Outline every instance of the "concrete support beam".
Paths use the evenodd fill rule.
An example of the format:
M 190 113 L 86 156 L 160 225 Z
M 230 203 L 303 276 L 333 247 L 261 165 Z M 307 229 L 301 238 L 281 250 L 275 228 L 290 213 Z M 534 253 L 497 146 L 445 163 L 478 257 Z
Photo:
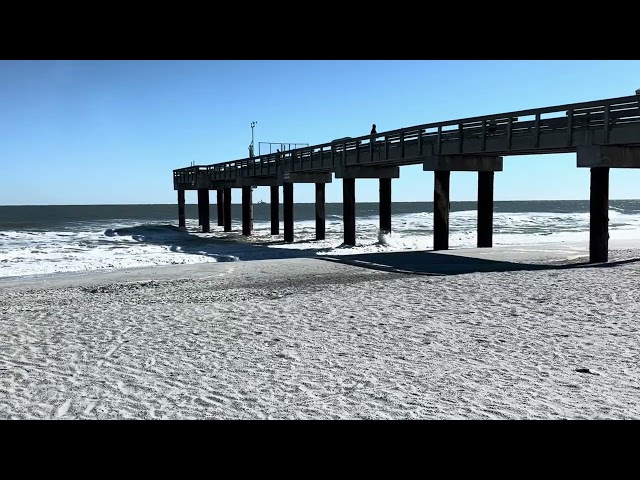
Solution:
M 231 195 L 232 189 L 230 188 L 224 188 L 223 198 L 224 208 L 224 232 L 231 232 L 231 209 L 232 193 Z
M 332 183 L 332 172 L 280 172 L 278 178 L 282 183 L 286 182 L 295 183 Z
M 218 226 L 223 226 L 224 224 L 224 190 L 222 189 L 217 189 L 217 222 Z
M 614 146 L 593 145 L 591 146 L 577 146 L 577 167 L 587 168 L 598 167 L 621 168 L 640 168 L 640 147 Z
M 178 190 L 178 210 L 179 224 L 179 228 L 186 228 L 185 209 L 185 190 Z
M 271 220 L 271 235 L 279 235 L 279 186 L 270 186 L 270 198 Z
M 294 184 L 286 181 L 283 185 L 284 228 L 284 241 L 290 243 L 294 242 L 294 209 L 293 190 Z
M 200 190 L 201 189 L 209 189 L 210 187 L 210 181 L 206 173 L 202 172 L 202 173 L 198 175 L 193 183 L 193 185 L 196 189 Z
M 234 188 L 238 185 L 236 185 L 236 180 L 214 180 L 210 182 L 210 184 L 209 188 L 213 190 L 223 189 L 228 188 Z
M 198 189 L 198 205 L 199 223 L 202 227 L 202 232 L 206 233 L 210 231 L 209 208 L 209 191 L 207 187 L 203 189 Z
M 427 156 L 423 162 L 423 171 L 503 171 L 503 157 L 468 155 L 455 155 L 443 156 Z
M 391 209 L 392 205 L 391 198 L 391 186 L 392 178 L 380 178 L 379 183 L 379 211 L 380 223 L 379 227 L 381 232 L 386 233 L 391 233 Z
M 325 222 L 325 183 L 315 183 L 315 200 L 316 222 L 316 240 L 324 240 L 326 227 Z
M 434 171 L 434 224 L 433 228 L 434 244 L 434 250 L 447 250 L 449 246 L 448 244 L 449 236 L 449 212 L 450 208 L 449 199 L 450 171 Z
M 494 171 L 482 171 L 478 173 L 478 196 L 477 235 L 477 247 L 482 248 L 488 248 L 492 247 L 492 232 L 493 214 L 494 192 Z
M 252 234 L 254 216 L 253 214 L 252 191 L 252 186 L 242 186 L 242 235 L 248 236 Z
M 608 262 L 608 221 L 609 171 L 609 167 L 593 167 L 591 171 L 590 202 L 590 239 L 589 250 L 591 263 L 602 262 Z
M 275 177 L 242 177 L 237 180 L 236 187 L 253 186 L 278 186 L 282 185 L 282 181 Z
M 336 178 L 350 179 L 351 178 L 399 178 L 399 167 L 381 166 L 337 166 L 335 172 Z
M 344 239 L 344 244 L 354 246 L 356 245 L 356 226 L 355 203 L 355 178 L 345 178 L 343 181 L 343 217 Z

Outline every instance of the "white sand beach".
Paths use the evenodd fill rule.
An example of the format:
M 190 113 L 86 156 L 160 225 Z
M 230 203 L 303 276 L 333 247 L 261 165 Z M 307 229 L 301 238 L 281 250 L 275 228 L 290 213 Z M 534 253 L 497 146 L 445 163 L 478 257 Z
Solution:
M 611 242 L 609 264 L 586 265 L 587 243 L 431 252 L 399 252 L 200 264 L 0 280 L 0 419 L 640 419 L 640 241 Z

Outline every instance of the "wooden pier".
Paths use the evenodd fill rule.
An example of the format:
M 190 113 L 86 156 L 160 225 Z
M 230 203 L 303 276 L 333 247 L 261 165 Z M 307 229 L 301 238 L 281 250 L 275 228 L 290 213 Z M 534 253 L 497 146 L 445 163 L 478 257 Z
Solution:
M 344 244 L 356 245 L 355 202 L 355 180 L 359 178 L 378 178 L 380 183 L 380 231 L 391 232 L 391 181 L 399 176 L 401 166 L 423 164 L 423 171 L 434 171 L 434 250 L 447 250 L 449 242 L 449 190 L 451 171 L 478 171 L 478 247 L 492 247 L 494 174 L 503 170 L 503 156 L 577 152 L 577 168 L 591 168 L 590 218 L 590 262 L 608 261 L 608 208 L 609 172 L 611 168 L 640 168 L 640 94 L 631 96 L 425 124 L 291 150 L 209 165 L 194 166 L 173 170 L 174 189 L 178 191 L 179 225 L 184 227 L 185 190 L 197 190 L 199 222 L 204 233 L 209 231 L 209 190 L 217 190 L 218 224 L 231 232 L 231 192 L 234 187 L 242 190 L 242 234 L 251 235 L 253 225 L 252 188 L 262 186 L 271 187 L 271 234 L 279 234 L 279 187 L 283 186 L 284 238 L 286 242 L 294 242 L 294 183 L 316 183 L 316 240 L 325 238 L 325 186 L 334 177 L 343 179 L 343 204 Z

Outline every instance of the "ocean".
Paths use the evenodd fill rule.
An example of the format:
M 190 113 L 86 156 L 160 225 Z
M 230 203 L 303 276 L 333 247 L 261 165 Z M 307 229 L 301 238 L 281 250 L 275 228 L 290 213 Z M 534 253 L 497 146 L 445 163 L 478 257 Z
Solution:
M 280 235 L 270 236 L 270 204 L 254 204 L 254 231 L 251 237 L 241 236 L 241 204 L 232 205 L 232 232 L 225 233 L 217 224 L 216 205 L 211 204 L 211 233 L 200 233 L 196 205 L 186 205 L 186 231 L 178 228 L 178 209 L 176 204 L 158 205 L 0 206 L 0 278 L 189 263 L 232 261 L 406 250 L 428 250 L 433 248 L 433 204 L 429 202 L 393 202 L 392 207 L 392 234 L 381 234 L 378 230 L 378 203 L 357 203 L 356 208 L 356 247 L 343 246 L 342 203 L 326 203 L 326 240 L 315 241 L 315 205 L 311 203 L 294 205 L 295 243 L 283 244 L 282 204 L 280 216 Z M 494 203 L 494 246 L 583 241 L 589 240 L 589 201 L 498 201 Z M 451 202 L 450 225 L 450 248 L 476 247 L 476 202 Z M 640 200 L 610 200 L 610 238 L 615 239 L 640 239 Z

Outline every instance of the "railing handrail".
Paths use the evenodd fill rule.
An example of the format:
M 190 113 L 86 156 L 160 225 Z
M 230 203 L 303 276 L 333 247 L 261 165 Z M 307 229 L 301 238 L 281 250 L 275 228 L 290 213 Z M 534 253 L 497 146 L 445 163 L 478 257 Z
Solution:
M 567 114 L 575 110 L 600 108 L 604 111 L 607 107 L 640 104 L 640 95 L 629 96 L 553 106 L 533 109 L 520 110 L 490 115 L 478 116 L 438 122 L 433 122 L 395 129 L 378 133 L 373 137 L 377 139 L 381 137 L 389 138 L 406 134 L 418 134 L 421 130 L 473 123 L 495 120 L 496 122 L 515 118 L 511 125 L 516 125 L 519 117 L 540 116 L 546 113 L 555 113 L 563 111 Z M 277 153 L 271 153 L 262 155 L 206 165 L 189 166 L 174 170 L 174 177 L 178 171 L 189 173 L 205 168 L 207 172 L 216 167 L 229 167 L 246 164 L 251 161 L 259 163 L 265 160 L 273 159 L 282 161 L 285 157 L 292 158 L 300 152 L 309 151 L 313 152 L 317 149 L 328 147 L 355 146 L 360 142 L 371 140 L 372 134 L 362 136 L 293 149 Z M 583 115 L 591 112 L 580 111 L 575 114 Z M 425 135 L 436 135 L 438 132 L 429 132 Z

